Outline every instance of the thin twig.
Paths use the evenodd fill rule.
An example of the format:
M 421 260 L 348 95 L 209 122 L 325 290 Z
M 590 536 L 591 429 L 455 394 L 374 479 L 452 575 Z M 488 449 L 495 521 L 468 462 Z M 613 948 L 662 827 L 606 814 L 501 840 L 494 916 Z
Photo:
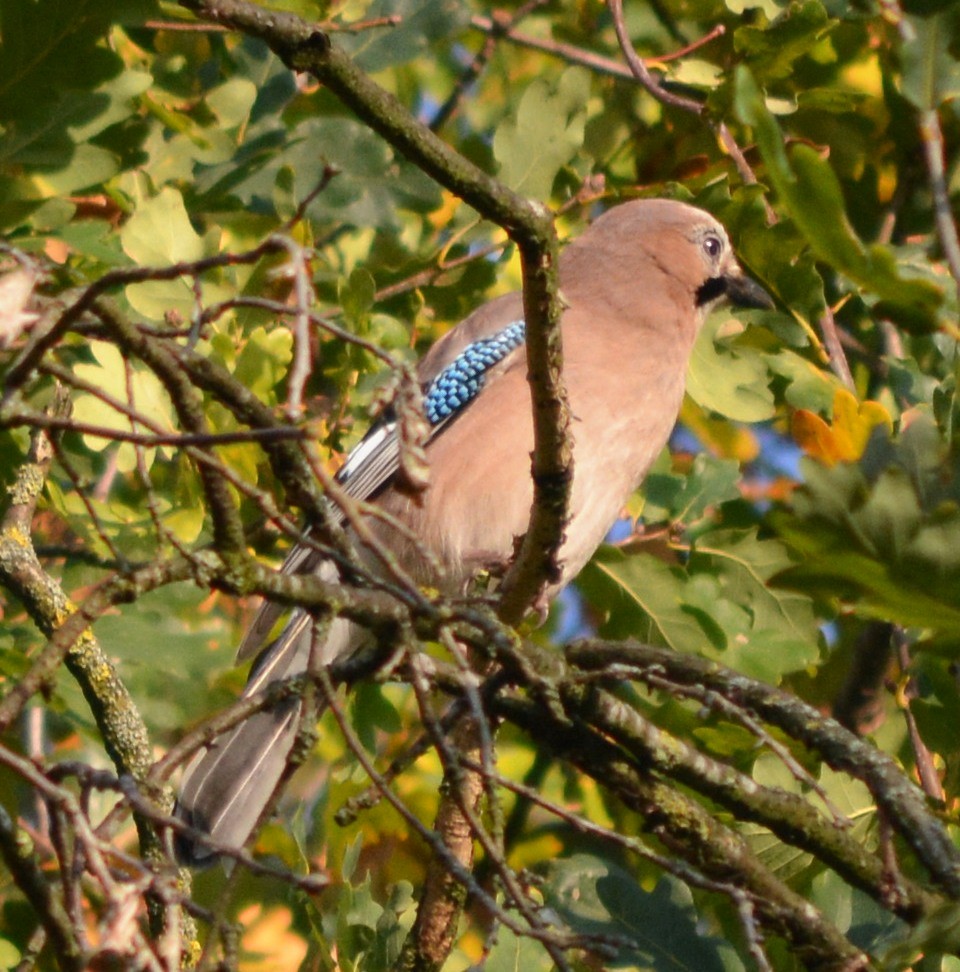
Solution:
M 960 240 L 950 201 L 944 164 L 945 146 L 939 115 L 937 109 L 927 109 L 920 112 L 919 127 L 933 196 L 934 212 L 938 237 L 960 297 Z
M 534 37 L 512 29 L 501 30 L 494 19 L 476 15 L 471 18 L 471 26 L 489 35 L 501 34 L 506 38 L 517 45 L 556 56 L 572 64 L 584 66 L 598 73 L 624 80 L 634 81 L 633 73 L 618 61 L 585 50 L 566 43 Z
M 916 765 L 917 773 L 923 791 L 932 799 L 943 805 L 945 798 L 943 786 L 935 767 L 932 754 L 922 739 L 913 713 L 910 707 L 910 698 L 916 694 L 917 689 L 913 679 L 909 672 L 911 666 L 910 647 L 906 636 L 902 629 L 895 628 L 892 635 L 904 681 L 901 699 L 901 706 L 907 726 Z
M 5 412 L 4 425 L 16 425 L 37 429 L 67 431 L 120 443 L 129 443 L 146 448 L 167 446 L 177 448 L 196 447 L 200 448 L 232 444 L 259 443 L 284 440 L 297 441 L 307 441 L 311 438 L 308 430 L 295 427 L 279 427 L 268 429 L 251 429 L 226 432 L 194 433 L 145 433 L 94 425 L 73 419 L 48 415 L 30 410 L 22 409 Z
M 287 397 L 284 414 L 292 421 L 298 419 L 303 411 L 304 388 L 311 372 L 310 319 L 310 308 L 315 298 L 309 268 L 309 251 L 296 243 L 289 237 L 283 236 L 293 272 L 295 297 L 293 331 L 294 341 L 294 353 L 287 379 Z
M 665 89 L 662 84 L 652 76 L 645 62 L 637 55 L 629 36 L 624 17 L 622 0 L 607 0 L 620 46 L 633 75 L 648 92 L 659 102 L 697 115 L 702 115 L 705 107 L 701 102 L 675 94 Z
M 838 330 L 832 309 L 827 305 L 819 320 L 819 324 L 823 337 L 829 363 L 831 368 L 846 388 L 856 395 L 856 385 L 840 339 Z
M 3 402 L 8 402 L 23 385 L 48 351 L 53 348 L 70 329 L 94 308 L 100 298 L 112 290 L 134 283 L 173 280 L 186 276 L 194 277 L 216 268 L 254 263 L 267 254 L 281 251 L 284 247 L 282 238 L 271 236 L 248 252 L 219 254 L 193 261 L 178 262 L 166 267 L 131 267 L 117 268 L 104 274 L 82 290 L 50 327 L 32 338 L 5 376 Z

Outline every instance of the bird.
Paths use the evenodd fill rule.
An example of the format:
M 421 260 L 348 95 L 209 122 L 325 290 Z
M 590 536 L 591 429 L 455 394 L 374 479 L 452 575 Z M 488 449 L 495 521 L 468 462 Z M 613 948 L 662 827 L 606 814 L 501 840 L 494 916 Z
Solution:
M 564 379 L 571 415 L 573 473 L 567 524 L 558 556 L 559 575 L 545 594 L 553 597 L 587 563 L 669 439 L 682 403 L 687 368 L 698 331 L 710 310 L 724 300 L 741 307 L 772 308 L 770 295 L 741 269 L 723 226 L 708 212 L 677 200 L 644 198 L 611 206 L 561 252 L 558 263 Z M 369 518 L 369 528 L 415 580 L 448 592 L 461 591 L 480 571 L 508 563 L 528 525 L 533 499 L 531 467 L 534 433 L 527 371 L 522 293 L 515 292 L 490 300 L 441 337 L 423 357 L 418 370 L 429 429 L 425 449 L 430 481 L 416 496 L 399 482 L 399 442 L 396 415 L 378 420 L 347 457 L 336 478 L 347 495 L 374 503 L 407 529 L 401 531 L 386 518 Z M 204 865 L 217 858 L 216 848 L 240 849 L 250 840 L 285 773 L 305 707 L 299 698 L 288 698 L 225 731 L 197 753 L 184 774 L 174 816 L 210 839 L 178 837 L 178 856 L 185 864 Z M 308 612 L 296 608 L 274 639 L 267 642 L 286 609 L 266 601 L 241 642 L 238 659 L 256 657 L 243 696 L 253 696 L 275 682 L 330 663 L 361 647 L 366 632 L 350 621 L 337 617 L 324 629 L 322 645 L 314 644 L 314 625 Z M 334 583 L 341 577 L 336 565 L 307 543 L 293 547 L 282 569 L 289 573 L 314 573 Z

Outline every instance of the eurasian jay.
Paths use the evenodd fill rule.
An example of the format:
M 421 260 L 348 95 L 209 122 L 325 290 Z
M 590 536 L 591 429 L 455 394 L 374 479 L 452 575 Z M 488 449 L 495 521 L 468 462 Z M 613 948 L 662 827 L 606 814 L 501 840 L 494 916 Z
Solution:
M 613 207 L 563 250 L 559 264 L 565 380 L 572 414 L 574 472 L 567 530 L 559 555 L 561 577 L 548 596 L 575 577 L 593 553 L 667 441 L 678 416 L 693 342 L 708 311 L 723 298 L 745 307 L 772 307 L 769 295 L 740 270 L 723 227 L 708 213 L 673 200 L 638 200 Z M 508 562 L 528 524 L 532 502 L 531 459 L 533 428 L 526 364 L 521 294 L 514 293 L 491 300 L 440 339 L 423 359 L 419 370 L 430 433 L 426 447 L 430 485 L 417 497 L 396 487 L 398 448 L 395 422 L 379 421 L 349 455 L 336 478 L 350 496 L 374 501 L 410 529 L 403 535 L 379 518 L 369 520 L 372 531 L 391 548 L 400 564 L 419 581 L 449 591 L 460 591 L 479 569 Z M 302 703 L 289 698 L 274 708 L 258 712 L 220 736 L 196 757 L 185 774 L 176 812 L 185 821 L 209 834 L 217 844 L 240 848 L 249 838 L 284 773 L 301 717 Z M 283 610 L 267 602 L 240 645 L 240 660 L 259 652 L 243 695 L 259 693 L 273 681 L 304 673 L 312 665 L 325 665 L 360 646 L 366 632 L 339 617 L 326 628 L 323 646 L 313 645 L 313 620 L 302 610 L 295 611 L 272 643 L 261 647 Z M 310 546 L 294 547 L 283 569 L 289 572 L 315 572 L 336 581 L 338 569 Z M 181 847 L 182 856 L 197 864 L 214 856 L 199 842 Z

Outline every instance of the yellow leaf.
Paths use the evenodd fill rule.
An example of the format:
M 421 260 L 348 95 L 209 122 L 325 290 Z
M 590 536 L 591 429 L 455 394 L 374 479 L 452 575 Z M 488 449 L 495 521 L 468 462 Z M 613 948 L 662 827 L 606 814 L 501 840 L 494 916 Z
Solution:
M 890 414 L 880 403 L 873 401 L 860 402 L 846 389 L 838 389 L 834 398 L 832 421 L 829 425 L 817 415 L 806 410 L 799 409 L 792 415 L 791 428 L 794 439 L 807 453 L 828 465 L 833 465 L 839 462 L 854 462 L 862 456 L 873 430 L 881 425 L 892 431 L 893 424 Z
M 833 465 L 841 458 L 836 452 L 832 430 L 823 419 L 814 413 L 804 409 L 797 409 L 791 417 L 791 433 L 794 440 L 808 454 L 828 465 Z

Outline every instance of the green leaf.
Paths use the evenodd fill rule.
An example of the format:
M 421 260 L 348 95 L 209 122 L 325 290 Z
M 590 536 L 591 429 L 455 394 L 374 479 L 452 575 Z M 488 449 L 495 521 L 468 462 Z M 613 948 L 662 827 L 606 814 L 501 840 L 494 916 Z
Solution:
M 960 906 L 954 900 L 936 906 L 912 927 L 901 941 L 891 946 L 882 957 L 881 968 L 887 972 L 895 972 L 921 966 L 915 964 L 922 958 L 925 962 L 945 956 L 955 955 L 960 948 Z
M 463 5 L 452 0 L 377 0 L 363 7 L 363 20 L 374 20 L 380 17 L 396 17 L 396 22 L 384 28 L 362 31 L 353 38 L 345 38 L 344 49 L 351 53 L 360 68 L 372 72 L 382 71 L 426 54 L 436 42 L 454 36 L 469 22 L 469 12 Z
M 952 670 L 955 665 L 952 661 L 924 653 L 916 657 L 910 669 L 917 695 L 910 699 L 910 708 L 925 743 L 932 749 L 945 757 L 954 756 L 960 751 L 960 740 L 956 732 L 956 714 L 960 709 L 960 691 Z
M 851 604 L 860 616 L 888 620 L 907 626 L 930 629 L 955 641 L 960 638 L 960 610 L 955 597 L 960 585 L 960 509 L 952 498 L 944 502 L 944 484 L 955 491 L 960 478 L 951 466 L 939 465 L 936 481 L 929 471 L 911 470 L 911 456 L 916 454 L 912 440 L 923 433 L 924 422 L 917 420 L 899 441 L 870 447 L 859 465 L 824 467 L 811 461 L 804 463 L 805 484 L 792 497 L 790 510 L 777 510 L 771 516 L 772 523 L 801 561 L 779 574 L 777 582 Z M 939 482 L 939 490 L 921 484 Z
M 496 943 L 483 965 L 484 972 L 552 972 L 555 966 L 542 944 L 527 936 L 518 935 L 502 924 L 497 933 Z
M 89 139 L 130 114 L 130 102 L 144 87 L 145 75 L 124 69 L 123 60 L 103 42 L 110 22 L 135 22 L 154 10 L 155 4 L 106 0 L 102 2 L 59 0 L 5 0 L 0 11 L 0 226 L 14 227 L 36 207 L 36 200 L 79 192 L 104 182 L 119 171 L 121 162 L 115 150 L 89 143 Z
M 818 258 L 829 263 L 855 283 L 876 295 L 880 300 L 877 310 L 913 331 L 930 331 L 937 327 L 937 310 L 943 302 L 943 289 L 925 280 L 907 278 L 900 274 L 891 248 L 878 244 L 866 247 L 855 234 L 847 218 L 840 184 L 829 164 L 807 145 L 797 144 L 788 158 L 779 126 L 765 105 L 761 93 L 749 71 L 741 65 L 735 77 L 735 100 L 737 112 L 742 121 L 753 128 L 766 168 L 766 173 L 794 222 Z
M 752 72 L 764 81 L 771 81 L 789 77 L 793 71 L 797 60 L 806 55 L 812 55 L 820 62 L 836 60 L 836 56 L 826 39 L 829 34 L 840 22 L 829 17 L 822 3 L 817 0 L 806 0 L 806 2 L 792 4 L 771 24 L 763 26 L 742 26 L 737 29 L 734 36 L 735 49 L 741 54 Z
M 0 967 L 11 969 L 15 967 L 19 963 L 21 956 L 20 950 L 7 938 L 0 938 Z
M 120 58 L 100 42 L 110 22 L 121 18 L 135 20 L 143 17 L 156 5 L 115 0 L 4 0 L 0 16 L 0 123 L 26 118 L 35 119 L 42 117 L 59 98 L 61 92 L 96 86 L 119 73 L 123 66 Z
M 137 610 L 102 617 L 96 623 L 96 633 L 108 657 L 117 658 L 124 678 L 135 693 L 137 706 L 151 728 L 166 740 L 180 737 L 183 727 L 212 705 L 228 705 L 235 695 L 224 691 L 216 692 L 212 699 L 210 689 L 215 674 L 229 668 L 235 649 L 235 628 L 221 612 L 203 604 L 209 592 L 191 583 L 180 583 L 155 590 L 138 599 Z M 130 545 L 123 548 L 127 556 L 136 557 L 140 551 Z M 129 531 L 123 537 L 130 539 Z
M 337 174 L 307 208 L 311 218 L 346 225 L 396 230 L 400 225 L 398 207 L 403 206 L 418 211 L 437 208 L 441 196 L 435 183 L 407 163 L 396 159 L 384 141 L 351 117 L 307 117 L 287 133 L 283 128 L 270 130 L 262 139 L 250 139 L 226 160 L 197 173 L 195 190 L 208 198 L 208 206 L 220 199 L 239 200 L 245 207 L 260 213 L 272 213 L 277 174 L 287 167 L 295 176 L 291 197 L 299 201 L 307 196 L 324 178 L 328 165 L 336 168 Z
M 143 200 L 121 230 L 120 236 L 123 249 L 133 261 L 144 266 L 165 266 L 173 263 L 199 260 L 204 254 L 203 242 L 192 226 L 179 190 L 169 186 L 163 188 L 154 198 Z
M 376 284 L 372 275 L 364 268 L 357 268 L 351 274 L 348 281 L 342 281 L 339 290 L 339 297 L 344 316 L 358 334 L 365 334 L 369 317 L 369 313 L 374 304 L 376 289 Z
M 739 828 L 749 847 L 762 864 L 766 868 L 781 881 L 786 882 L 794 881 L 810 868 L 813 858 L 811 854 L 781 840 L 767 829 L 757 824 L 747 823 Z
M 154 373 L 134 363 L 127 363 L 116 345 L 103 341 L 89 341 L 89 347 L 96 360 L 96 364 L 77 363 L 73 370 L 78 377 L 95 386 L 111 397 L 128 405 L 167 432 L 177 431 L 177 425 L 172 405 L 161 382 Z M 73 414 L 78 421 L 109 430 L 131 432 L 131 418 L 94 395 L 82 391 L 74 397 Z M 123 443 L 118 448 L 118 468 L 122 471 L 130 471 L 136 468 L 136 453 L 133 444 Z M 86 434 L 83 439 L 87 447 L 95 451 L 102 451 L 112 444 L 108 438 Z M 142 453 L 148 469 L 152 464 L 157 450 L 147 447 Z M 141 425 L 137 431 L 145 431 Z
M 907 934 L 909 926 L 884 909 L 879 902 L 859 889 L 846 885 L 834 872 L 827 870 L 813 879 L 811 891 L 811 901 L 832 919 L 835 911 L 845 920 L 849 920 L 849 927 L 841 929 L 853 944 L 872 955 L 876 955 Z M 950 966 L 944 963 L 940 968 L 941 972 L 951 972 Z M 952 972 L 960 972 L 955 966 Z
M 686 390 L 688 395 L 701 406 L 735 421 L 754 422 L 767 420 L 775 414 L 774 396 L 769 387 L 770 378 L 765 358 L 749 347 L 739 347 L 732 341 L 723 339 L 722 335 L 740 331 L 740 325 L 730 319 L 727 312 L 720 311 L 710 316 L 697 338 L 688 371 Z
M 849 832 L 870 850 L 873 846 L 872 828 L 875 817 L 875 801 L 866 786 L 859 781 L 824 766 L 813 777 L 833 808 L 850 823 Z M 793 880 L 816 864 L 813 855 L 785 842 L 765 828 L 751 823 L 740 827 L 755 853 L 784 880 Z M 801 797 L 811 797 L 810 781 L 798 775 L 779 755 L 769 751 L 762 751 L 754 762 L 751 775 L 759 785 L 783 790 Z M 841 925 L 845 917 L 841 911 L 837 917 Z M 818 796 L 815 801 L 822 806 L 822 799 Z
M 384 692 L 383 686 L 361 683 L 351 697 L 350 703 L 351 719 L 362 744 L 369 749 L 375 750 L 377 733 L 396 734 L 402 730 L 402 724 L 396 707 Z
M 221 126 L 228 129 L 246 122 L 257 96 L 257 87 L 250 79 L 236 77 L 229 80 L 208 92 L 206 96 L 206 103 L 216 116 Z
M 776 683 L 786 673 L 804 669 L 819 658 L 819 637 L 817 621 L 809 598 L 771 585 L 771 580 L 793 564 L 784 545 L 778 540 L 757 538 L 756 530 L 716 530 L 698 537 L 692 548 L 689 565 L 690 574 L 708 571 L 720 583 L 712 611 L 717 618 L 717 605 L 724 603 L 734 604 L 747 613 L 750 622 L 741 629 L 726 627 L 727 643 L 723 658 L 726 664 L 759 678 Z
M 602 547 L 578 577 L 577 584 L 603 620 L 598 629 L 604 637 L 619 638 L 633 637 L 646 642 L 662 645 L 685 651 L 698 651 L 707 641 L 702 624 L 683 607 L 682 600 L 684 581 L 680 569 L 670 567 L 651 555 L 643 553 L 630 556 L 615 548 Z
M 32 183 L 43 197 L 71 194 L 97 185 L 107 181 L 119 171 L 118 158 L 111 152 L 95 145 L 81 144 L 63 155 L 62 161 L 49 168 L 43 165 L 33 165 Z
M 659 472 L 648 473 L 643 485 L 644 501 L 643 513 L 645 521 L 652 522 L 668 521 L 690 523 L 704 515 L 708 508 L 739 497 L 740 466 L 736 460 L 716 459 L 704 453 L 697 455 L 688 474 L 684 476 Z
M 345 850 L 340 870 L 344 881 L 349 883 L 354 877 L 363 846 L 362 835 L 358 834 Z
M 110 126 L 129 118 L 136 107 L 137 99 L 153 84 L 153 77 L 149 72 L 127 69 L 115 78 L 102 84 L 92 92 L 91 100 L 96 102 L 98 109 L 88 120 L 78 123 L 75 119 L 84 117 L 88 112 L 78 110 L 77 106 L 69 107 L 74 122 L 67 127 L 71 136 L 77 143 L 82 143 L 98 135 Z
M 163 267 L 180 262 L 194 262 L 206 255 L 206 244 L 193 228 L 180 192 L 167 185 L 154 197 L 142 201 L 120 232 L 121 243 L 126 254 L 136 263 L 145 267 Z M 127 285 L 125 295 L 133 308 L 153 320 L 163 320 L 168 313 L 175 312 L 183 320 L 190 320 L 196 308 L 198 299 L 189 276 L 170 280 L 153 280 Z M 202 299 L 207 302 L 226 299 L 231 291 L 206 277 L 201 284 Z
M 901 93 L 916 107 L 926 111 L 935 110 L 943 103 L 960 95 L 960 65 L 953 47 L 960 32 L 960 11 L 953 5 L 928 16 L 905 17 L 905 24 L 914 36 L 901 47 L 902 67 Z
M 368 875 L 362 883 L 353 885 L 353 898 L 349 908 L 344 915 L 345 922 L 355 930 L 359 928 L 371 930 L 375 930 L 382 914 L 382 908 L 373 896 Z
M 636 639 L 710 657 L 753 676 L 776 683 L 786 674 L 803 669 L 819 660 L 819 630 L 809 597 L 771 586 L 770 580 L 792 565 L 784 544 L 777 540 L 759 540 L 754 530 L 715 530 L 699 537 L 693 545 L 687 567 L 671 566 L 644 552 L 628 555 L 619 549 L 601 548 L 578 578 L 578 585 L 600 619 L 599 632 L 603 637 Z
M 188 508 L 178 509 L 167 515 L 163 519 L 164 524 L 182 543 L 191 544 L 197 541 L 203 529 L 205 516 L 202 506 L 194 506 Z
M 289 220 L 294 216 L 299 202 L 294 196 L 295 184 L 295 175 L 292 168 L 288 166 L 283 166 L 277 172 L 274 190 L 272 197 L 275 212 L 280 219 Z
M 661 877 L 652 891 L 644 891 L 633 876 L 616 864 L 588 854 L 576 854 L 571 857 L 552 862 L 548 868 L 544 891 L 548 905 L 575 931 L 585 934 L 606 935 L 625 943 L 616 945 L 616 957 L 603 963 L 606 968 L 634 968 L 699 972 L 723 972 L 732 956 L 729 944 L 702 931 L 689 889 L 681 882 L 669 876 Z
M 234 377 L 246 387 L 261 397 L 269 400 L 276 385 L 284 378 L 293 354 L 293 335 L 287 327 L 276 326 L 269 330 L 259 326 L 252 332 L 238 357 L 234 373 Z
M 500 165 L 499 177 L 511 187 L 529 197 L 539 200 L 549 199 L 557 173 L 579 153 L 583 143 L 590 78 L 588 72 L 579 68 L 569 68 L 554 85 L 545 80 L 536 80 L 525 89 L 515 115 L 507 118 L 498 126 L 493 143 L 494 154 Z
M 670 66 L 670 78 L 678 83 L 709 89 L 717 87 L 722 81 L 724 77 L 724 72 L 722 68 L 707 61 L 691 57 L 676 60 Z
M 779 376 L 789 382 L 783 394 L 789 405 L 797 409 L 805 409 L 820 414 L 829 414 L 832 408 L 839 382 L 832 374 L 817 367 L 808 360 L 789 350 L 782 350 L 775 354 L 768 355 L 765 359 L 770 372 Z
M 787 0 L 780 2 L 776 0 L 724 0 L 724 4 L 728 10 L 737 15 L 742 15 L 748 11 L 760 9 L 766 17 L 771 20 L 778 16 L 784 8 L 788 5 Z

